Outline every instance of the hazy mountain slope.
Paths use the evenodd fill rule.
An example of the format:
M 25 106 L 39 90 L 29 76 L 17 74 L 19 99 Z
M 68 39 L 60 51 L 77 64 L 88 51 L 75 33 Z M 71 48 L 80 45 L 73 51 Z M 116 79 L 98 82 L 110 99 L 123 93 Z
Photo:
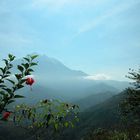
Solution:
M 111 123 L 114 123 L 114 121 L 119 119 L 119 104 L 122 100 L 124 98 L 124 94 L 122 93 L 118 95 L 116 95 L 110 98 L 104 102 L 95 106 L 93 106 L 89 108 L 84 112 L 82 114 L 82 119 L 86 119 L 88 116 L 88 121 L 84 123 L 88 123 L 91 120 L 96 120 L 95 122 L 93 121 L 89 124 L 91 124 L 91 126 L 99 123 L 98 121 L 99 119 L 100 123 L 100 124 L 104 125 L 101 123 L 101 121 L 106 122 L 108 122 L 108 125 L 111 125 L 109 124 L 113 125 Z M 105 126 L 107 126 L 106 124 Z
M 63 64 L 59 61 L 53 58 L 48 57 L 45 55 L 39 55 L 39 56 L 36 60 L 38 63 L 39 64 L 35 67 L 34 68 L 35 73 L 33 74 L 36 76 L 40 79 L 40 77 L 43 81 L 43 79 L 47 80 L 48 78 L 48 80 L 52 79 L 56 81 L 67 79 L 72 79 L 78 77 L 86 76 L 89 75 L 81 71 L 75 70 L 73 70 L 69 68 Z M 17 59 L 14 61 L 14 65 L 16 65 L 20 63 L 21 61 L 22 63 L 21 59 Z M 13 70 L 16 71 L 16 69 Z M 61 79 L 58 79 L 59 78 Z
M 120 91 L 119 89 L 115 88 L 114 87 L 104 83 L 98 83 L 85 89 L 85 96 L 87 92 L 88 93 L 87 96 L 88 97 L 85 97 L 74 102 L 79 105 L 81 110 L 82 111 L 88 108 L 97 104 L 99 104 L 108 99 L 114 95 L 118 94 Z
M 120 90 L 121 91 L 125 90 L 127 87 L 130 87 L 130 83 L 125 81 L 120 81 L 110 80 L 106 80 L 106 82 L 105 83 L 109 85 L 114 87 L 115 88 Z
M 94 94 L 84 98 L 75 102 L 77 104 L 80 106 L 80 111 L 83 111 L 87 109 L 92 106 L 99 104 L 108 99 L 114 95 L 114 93 L 110 92 L 101 92 L 103 93 Z
M 84 135 L 86 132 L 86 130 L 89 130 L 94 129 L 99 127 L 106 128 L 110 128 L 108 129 L 120 127 L 121 125 L 121 118 L 119 110 L 119 104 L 123 99 L 125 95 L 126 94 L 122 93 L 118 95 L 116 95 L 114 96 L 102 103 L 95 106 L 91 107 L 84 112 L 80 114 L 81 118 L 80 124 L 79 124 L 78 128 L 77 132 L 78 131 L 80 136 Z
M 34 67 L 34 71 L 36 71 L 32 74 L 35 76 L 35 86 L 33 86 L 34 98 L 42 98 L 46 97 L 51 98 L 58 98 L 63 100 L 72 101 L 81 99 L 91 95 L 103 92 L 111 91 L 115 93 L 117 89 L 119 92 L 122 88 L 122 84 L 123 85 L 128 82 L 124 82 L 114 81 L 115 84 L 112 86 L 110 81 L 89 80 L 84 78 L 85 77 L 89 75 L 81 71 L 73 70 L 72 70 L 57 60 L 53 58 L 48 57 L 44 55 L 43 56 L 39 56 L 37 60 L 38 62 L 38 66 Z M 22 61 L 20 59 L 16 59 L 18 60 L 15 60 L 14 65 L 18 64 Z M 20 92 L 23 93 L 27 95 L 26 92 L 28 92 L 28 89 L 24 89 L 24 90 Z M 17 70 L 13 68 L 13 72 L 17 72 Z
M 73 129 L 66 130 L 63 135 L 63 139 L 62 137 L 61 140 L 71 140 L 69 139 L 77 140 L 81 140 L 81 138 L 85 136 L 90 130 L 95 129 L 100 127 L 103 128 L 108 128 L 108 129 L 120 127 L 121 125 L 121 118 L 119 112 L 119 108 L 118 106 L 121 101 L 124 97 L 124 94 L 122 93 L 118 95 L 116 95 L 114 96 L 102 103 L 95 106 L 91 107 L 84 112 L 80 113 L 80 121 L 78 125 Z M 59 138 L 57 139 L 59 140 Z
M 61 99 L 62 99 L 61 97 L 66 100 L 71 100 L 79 97 L 82 92 L 82 90 L 88 85 L 85 85 L 85 82 L 83 78 L 85 76 L 87 76 L 87 74 L 81 71 L 72 70 L 67 67 L 57 60 L 46 56 L 39 56 L 37 60 L 38 62 L 38 66 L 34 67 L 34 71 L 36 71 L 32 74 L 35 76 L 35 87 L 34 85 L 35 90 L 33 91 L 38 92 L 39 92 L 40 96 L 45 96 L 50 95 L 52 97 L 57 97 Z M 14 62 L 14 64 L 15 66 L 21 62 L 21 60 L 19 59 Z M 13 72 L 17 72 L 17 69 L 15 68 L 14 67 Z M 46 89 L 50 89 L 54 91 L 55 92 L 51 92 Z M 42 91 L 42 93 L 40 93 L 40 89 Z M 43 89 L 45 90 L 43 91 L 42 89 Z M 26 92 L 26 89 L 25 90 Z
M 114 95 L 120 92 L 121 90 L 118 88 L 114 88 L 116 87 L 110 86 L 110 85 L 105 83 L 106 81 L 105 82 L 101 82 L 93 85 L 87 88 L 86 91 L 87 92 L 92 94 L 96 94 L 104 92 L 112 92 Z

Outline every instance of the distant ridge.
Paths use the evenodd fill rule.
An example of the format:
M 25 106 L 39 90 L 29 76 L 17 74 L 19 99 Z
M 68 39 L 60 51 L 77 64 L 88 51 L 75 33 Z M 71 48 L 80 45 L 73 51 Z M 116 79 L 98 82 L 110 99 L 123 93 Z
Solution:
M 112 95 L 119 93 L 123 89 L 127 87 L 127 82 L 112 81 L 106 80 L 90 80 L 83 78 L 89 75 L 83 72 L 84 71 L 77 70 L 73 70 L 69 68 L 62 63 L 58 60 L 54 58 L 49 57 L 45 55 L 39 55 L 39 57 L 35 60 L 38 62 L 38 66 L 35 66 L 34 69 L 35 72 L 33 73 L 35 80 L 36 81 L 34 86 L 33 87 L 35 93 L 34 96 L 35 100 L 42 98 L 57 98 L 62 100 L 71 101 L 75 101 L 86 98 L 87 97 L 91 95 L 100 93 L 102 94 L 110 91 L 114 94 Z M 25 94 L 28 96 L 32 95 L 30 94 L 26 94 L 28 91 L 28 89 L 24 89 L 21 93 L 21 94 Z M 21 59 L 17 59 L 16 61 L 15 59 L 14 65 L 21 63 Z M 17 69 L 13 69 L 13 72 L 17 72 Z

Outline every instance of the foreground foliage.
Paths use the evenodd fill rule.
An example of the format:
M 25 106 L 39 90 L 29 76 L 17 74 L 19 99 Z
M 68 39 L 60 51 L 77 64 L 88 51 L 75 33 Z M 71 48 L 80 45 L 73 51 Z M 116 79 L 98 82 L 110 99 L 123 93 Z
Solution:
M 126 121 L 127 125 L 132 125 L 136 127 L 140 130 L 140 69 L 136 70 L 130 69 L 129 76 L 126 76 L 130 79 L 134 81 L 131 83 L 132 87 L 130 87 L 125 91 L 126 93 L 126 97 L 123 102 L 122 102 L 120 106 L 121 110 L 121 112 L 123 116 Z
M 38 103 L 33 105 L 21 104 L 15 106 L 12 110 L 8 110 L 8 108 L 7 108 L 11 103 L 16 102 L 16 99 L 21 98 L 26 98 L 22 95 L 18 94 L 17 93 L 18 90 L 24 88 L 26 85 L 31 86 L 36 81 L 31 77 L 31 73 L 35 71 L 31 68 L 36 65 L 38 64 L 33 60 L 39 56 L 35 55 L 27 55 L 29 56 L 23 58 L 22 63 L 16 66 L 18 70 L 18 73 L 13 73 L 11 72 L 14 65 L 13 64 L 14 59 L 15 61 L 15 56 L 9 54 L 7 59 L 3 59 L 3 60 L 5 64 L 4 68 L 0 67 L 0 119 L 3 121 L 7 121 L 12 120 L 15 125 L 19 127 L 23 128 L 35 135 L 35 139 L 40 139 L 45 131 L 50 130 L 53 132 L 59 129 L 63 128 L 74 127 L 74 123 L 78 121 L 78 116 L 79 108 L 77 105 L 65 103 L 62 102 L 57 100 L 42 99 L 42 101 L 38 101 Z
M 13 66 L 12 62 L 15 60 L 15 56 L 9 54 L 7 59 L 3 59 L 5 66 L 4 67 L 0 67 L 0 114 L 5 110 L 7 110 L 6 106 L 16 101 L 15 100 L 15 99 L 20 98 L 24 98 L 24 96 L 16 94 L 15 94 L 18 89 L 24 88 L 27 79 L 26 75 L 27 76 L 31 75 L 33 71 L 32 67 L 38 64 L 33 60 L 38 56 L 36 55 L 31 55 L 33 56 L 28 55 L 28 56 L 23 58 L 23 62 L 19 65 L 17 65 L 18 73 L 11 73 Z M 7 83 L 8 82 L 10 83 Z
M 18 105 L 16 107 L 13 116 L 13 120 L 15 124 L 29 130 L 31 134 L 35 134 L 37 139 L 39 139 L 41 136 L 43 132 L 44 134 L 47 130 L 48 127 L 49 131 L 56 131 L 59 129 L 63 128 L 74 127 L 75 122 L 79 121 L 78 117 L 79 107 L 75 105 L 64 103 L 57 100 L 50 100 L 47 99 L 40 101 L 38 104 L 30 106 L 28 104 L 28 106 L 24 104 Z

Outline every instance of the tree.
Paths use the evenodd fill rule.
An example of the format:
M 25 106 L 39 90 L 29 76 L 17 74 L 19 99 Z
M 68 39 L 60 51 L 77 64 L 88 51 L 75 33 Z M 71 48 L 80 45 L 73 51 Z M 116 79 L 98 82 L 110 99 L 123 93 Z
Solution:
M 134 126 L 139 128 L 140 124 L 140 69 L 137 70 L 129 69 L 130 71 L 129 70 L 129 75 L 127 76 L 126 77 L 132 80 L 133 80 L 132 85 L 132 87 L 127 88 L 125 91 L 125 97 L 122 103 L 120 104 L 121 110 L 122 115 L 126 118 L 126 121 L 127 119 L 130 126 L 134 125 Z

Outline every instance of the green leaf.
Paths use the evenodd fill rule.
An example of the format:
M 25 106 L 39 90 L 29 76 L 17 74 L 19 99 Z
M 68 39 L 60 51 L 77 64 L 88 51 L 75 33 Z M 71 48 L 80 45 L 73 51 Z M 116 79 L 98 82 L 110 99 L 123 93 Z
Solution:
M 11 62 L 12 61 L 15 59 L 15 56 L 11 54 L 8 55 L 8 56 Z
M 24 96 L 20 95 L 15 95 L 14 98 L 26 98 Z
M 7 88 L 3 87 L 5 88 L 1 88 L 6 91 L 10 94 L 12 93 L 12 90 L 9 88 Z
M 12 54 L 8 54 L 8 57 L 11 58 L 14 56 Z
M 32 55 L 31 58 L 32 60 L 38 57 L 38 55 Z
M 9 71 L 7 71 L 6 74 L 11 74 L 11 72 Z
M 8 94 L 4 94 L 3 99 L 4 102 L 7 102 L 8 100 Z
M 4 83 L 5 82 L 1 79 L 0 78 L 0 83 Z
M 0 85 L 0 88 L 7 87 L 4 85 Z
M 34 72 L 34 70 L 32 69 L 28 69 L 28 72 Z
M 38 64 L 33 62 L 29 65 L 34 66 Z
M 7 66 L 8 64 L 8 60 L 4 59 L 2 60 L 4 61 Z
M 74 119 L 77 120 L 75 121 L 79 122 L 79 118 L 78 117 Z
M 72 122 L 68 122 L 70 123 L 72 128 L 74 128 L 74 124 Z
M 4 74 L 6 72 L 7 68 L 5 67 L 4 66 L 3 73 Z
M 20 70 L 22 73 L 24 70 L 24 68 L 22 66 L 18 65 L 17 67 L 19 71 Z
M 15 102 L 15 100 L 9 100 L 7 104 L 9 104 L 13 102 Z
M 18 84 L 17 87 L 19 89 L 23 88 L 24 86 L 20 84 Z
M 15 76 L 17 79 L 18 80 L 22 78 L 22 75 L 20 74 L 15 74 Z
M 25 76 L 30 75 L 32 74 L 28 71 L 26 71 L 25 74 Z
M 10 76 L 6 74 L 6 75 L 3 76 L 3 78 L 9 77 Z
M 22 79 L 20 82 L 20 84 L 23 84 L 26 80 L 27 79 Z
M 12 68 L 13 66 L 13 64 L 9 64 L 8 69 Z
M 4 69 L 0 67 L 0 69 L 2 72 L 2 74 L 4 70 L 2 70 Z
M 7 79 L 5 79 L 14 85 L 15 83 L 13 80 Z
M 23 64 L 22 62 L 22 64 L 26 70 L 27 69 L 29 68 L 29 64 L 27 63 Z
M 5 92 L 4 91 L 0 91 L 0 94 L 4 96 L 5 94 Z
M 67 123 L 66 121 L 64 124 L 65 127 L 68 127 L 69 125 L 68 121 Z
M 55 123 L 54 126 L 57 131 L 58 128 L 58 123 Z
M 0 67 L 1 72 L 4 74 L 6 71 L 6 67 L 2 68 Z
M 30 59 L 26 57 L 24 57 L 22 58 L 28 62 L 30 62 Z

